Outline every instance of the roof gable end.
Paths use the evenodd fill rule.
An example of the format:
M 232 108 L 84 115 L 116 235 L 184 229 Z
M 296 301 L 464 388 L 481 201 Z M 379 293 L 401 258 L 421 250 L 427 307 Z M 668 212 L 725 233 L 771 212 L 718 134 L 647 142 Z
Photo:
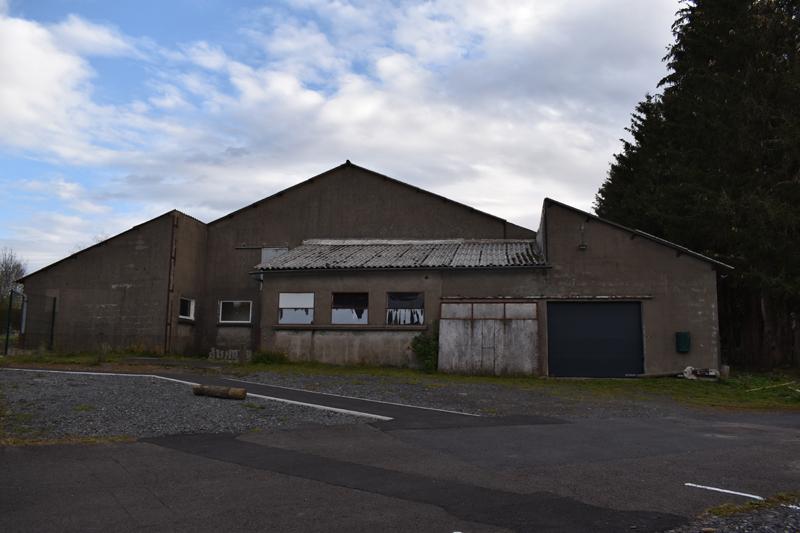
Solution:
M 634 235 L 642 237 L 658 244 L 675 250 L 680 253 L 712 264 L 726 269 L 733 270 L 733 266 L 727 264 L 704 255 L 675 243 L 640 230 L 634 229 L 598 216 L 550 198 L 545 198 L 543 204 L 543 217 L 546 225 L 546 217 L 547 207 L 554 205 L 611 226 Z
M 362 175 L 389 182 L 432 198 L 437 199 L 455 207 L 472 212 L 508 225 L 528 231 L 535 235 L 535 231 L 509 222 L 502 218 L 421 188 L 355 164 L 346 159 L 346 162 L 296 184 L 234 211 L 208 223 L 211 226 L 234 217 L 238 214 L 248 210 L 262 205 L 270 201 L 281 197 L 287 193 L 299 190 L 317 181 L 329 178 L 335 175 L 343 169 L 354 169 L 360 171 Z

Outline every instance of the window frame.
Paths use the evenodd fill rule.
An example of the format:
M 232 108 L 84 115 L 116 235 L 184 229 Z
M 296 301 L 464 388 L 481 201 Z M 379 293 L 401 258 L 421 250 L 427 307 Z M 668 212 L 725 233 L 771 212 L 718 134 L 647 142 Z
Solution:
M 219 300 L 218 307 L 218 324 L 252 324 L 253 304 L 252 300 L 233 300 L 230 299 L 226 300 Z M 224 303 L 243 303 L 245 302 L 249 304 L 249 315 L 247 321 L 227 320 L 223 320 L 222 315 L 222 309 Z
M 194 321 L 196 314 L 196 299 L 187 297 L 180 296 L 179 301 L 178 318 L 184 320 Z M 184 300 L 190 302 L 190 314 L 187 316 L 181 314 L 181 302 Z
M 312 291 L 308 292 L 278 292 L 278 308 L 277 325 L 313 325 L 315 317 L 316 294 Z M 311 295 L 311 307 L 281 307 L 281 298 L 283 294 L 292 295 Z M 311 310 L 311 322 L 281 322 L 281 311 L 285 309 L 290 310 Z
M 266 263 L 275 257 L 288 253 L 289 250 L 288 246 L 265 246 L 260 248 L 260 264 Z M 274 251 L 281 250 L 281 253 L 276 253 L 271 257 L 266 259 L 264 258 L 265 250 L 270 250 Z
M 384 319 L 384 325 L 396 327 L 418 327 L 426 325 L 425 308 L 425 291 L 420 290 L 418 291 L 386 291 Z M 390 324 L 388 320 L 388 314 L 390 310 L 404 309 L 406 308 L 393 308 L 389 307 L 390 299 L 390 294 L 414 294 L 421 295 L 422 301 L 422 308 L 412 308 L 422 310 L 422 321 L 418 324 Z
M 369 291 L 340 291 L 338 292 L 331 292 L 331 306 L 330 304 L 331 314 L 330 321 L 331 325 L 354 326 L 364 326 L 369 325 L 369 309 L 370 305 Z M 335 306 L 334 303 L 335 297 L 339 294 L 351 294 L 366 295 L 366 305 L 364 308 L 364 314 L 365 322 L 340 322 L 334 321 L 334 312 L 338 309 L 347 309 L 355 311 L 356 308 L 352 307 L 347 307 Z

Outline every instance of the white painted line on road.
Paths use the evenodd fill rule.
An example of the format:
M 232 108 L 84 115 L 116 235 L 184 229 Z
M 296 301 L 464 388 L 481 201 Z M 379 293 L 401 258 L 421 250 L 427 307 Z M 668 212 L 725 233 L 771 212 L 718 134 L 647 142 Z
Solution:
M 467 416 L 480 417 L 483 415 L 443 409 L 391 402 L 345 395 L 312 391 L 305 389 L 282 386 L 259 382 L 229 378 L 222 378 L 226 380 L 257 385 L 261 385 L 295 391 L 344 398 L 384 404 L 410 408 L 427 410 Z
M 116 373 L 106 372 L 67 371 L 36 369 L 2 368 L 1 370 L 9 371 L 42 372 L 47 373 L 72 374 L 98 376 L 110 376 L 145 377 L 149 377 L 194 386 L 200 383 L 181 380 L 152 374 Z M 272 397 L 248 392 L 247 397 L 254 397 L 296 405 L 299 405 L 351 415 L 371 418 L 383 421 L 388 421 L 393 418 L 375 414 L 351 410 L 337 408 L 316 404 L 294 401 L 276 397 Z
M 109 375 L 114 376 L 143 377 L 151 377 L 193 386 L 195 385 L 199 385 L 199 383 L 181 380 L 150 374 L 119 373 L 105 372 L 72 371 L 47 370 L 41 369 L 5 368 L 1 370 L 10 371 L 18 371 L 42 373 L 76 374 L 82 375 L 105 376 Z
M 692 483 L 684 483 L 685 486 L 708 490 L 718 492 L 741 496 L 761 501 L 764 501 L 764 498 L 757 495 L 729 490 L 720 488 L 701 485 L 696 484 Z
M 357 416 L 373 418 L 378 420 L 385 421 L 393 420 L 393 418 L 375 414 L 351 410 L 331 407 L 318 404 L 309 403 L 290 400 L 258 394 L 248 392 L 247 397 L 255 397 L 264 399 L 277 401 L 285 403 L 304 406 L 331 411 L 346 414 Z

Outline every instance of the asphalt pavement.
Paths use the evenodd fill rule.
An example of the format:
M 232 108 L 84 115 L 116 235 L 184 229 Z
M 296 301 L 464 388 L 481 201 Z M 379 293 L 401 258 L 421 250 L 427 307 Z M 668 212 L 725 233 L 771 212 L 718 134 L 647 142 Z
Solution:
M 0 447 L 0 531 L 420 531 L 663 531 L 684 524 L 706 508 L 726 502 L 745 503 L 748 497 L 685 485 L 691 484 L 760 496 L 800 490 L 800 416 L 793 413 L 748 413 L 724 412 L 646 419 L 568 420 L 544 416 L 483 417 L 247 383 L 249 393 L 378 416 L 367 424 L 309 427 L 234 435 L 172 435 L 120 445 Z M 233 386 L 237 383 L 217 376 L 184 375 L 181 379 Z

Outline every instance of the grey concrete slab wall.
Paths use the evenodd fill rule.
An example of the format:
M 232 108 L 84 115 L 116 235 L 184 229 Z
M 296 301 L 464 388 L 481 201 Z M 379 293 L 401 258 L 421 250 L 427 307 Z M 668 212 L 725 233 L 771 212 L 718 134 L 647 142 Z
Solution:
M 316 360 L 337 364 L 366 363 L 413 367 L 416 362 L 410 350 L 410 339 L 439 321 L 441 296 L 463 296 L 477 298 L 514 295 L 515 290 L 527 291 L 543 277 L 542 271 L 529 269 L 506 271 L 486 269 L 464 271 L 442 270 L 336 271 L 293 273 L 271 273 L 265 275 L 262 306 L 260 349 L 282 351 L 295 360 Z M 538 369 L 535 352 L 540 341 L 537 327 L 525 326 L 521 322 L 514 325 L 502 325 L 491 373 L 527 373 L 535 373 Z M 387 292 L 425 292 L 425 327 L 386 325 Z M 335 292 L 367 292 L 369 296 L 368 324 L 363 326 L 346 326 L 331 324 L 331 297 Z M 279 296 L 281 292 L 310 292 L 315 294 L 313 325 L 278 325 Z M 521 349 L 519 357 L 513 355 L 514 349 Z M 525 346 L 520 348 L 523 339 Z
M 304 330 L 277 330 L 274 335 L 272 346 L 274 350 L 285 354 L 293 361 L 315 361 L 330 364 L 417 367 L 417 360 L 410 346 L 413 338 L 421 332 L 417 330 L 405 331 L 401 330 L 325 329 L 306 329 Z
M 25 292 L 34 295 L 42 294 L 56 297 L 56 318 L 54 326 L 54 349 L 63 352 L 98 350 L 102 348 L 143 350 L 162 353 L 164 349 L 166 310 L 171 237 L 172 212 L 159 217 L 32 274 L 24 279 Z M 34 307 L 29 310 L 33 318 L 49 310 Z
M 258 344 L 261 332 L 259 284 L 247 275 L 260 261 L 260 247 L 295 247 L 304 240 L 315 238 L 408 238 L 417 239 L 463 238 L 535 238 L 535 232 L 471 208 L 407 185 L 355 165 L 342 165 L 314 178 L 209 224 L 208 229 L 208 251 L 206 267 L 206 299 L 215 305 L 221 299 L 245 299 L 254 301 L 253 345 Z M 200 320 L 204 332 L 202 344 L 205 349 L 221 344 L 217 329 L 216 308 L 204 310 Z
M 281 349 L 295 358 L 322 358 L 330 362 L 369 362 L 404 365 L 410 363 L 408 344 L 424 327 L 388 327 L 385 322 L 387 292 L 425 292 L 425 327 L 438 321 L 442 298 L 500 298 L 533 299 L 539 302 L 535 328 L 506 331 L 505 326 L 485 323 L 496 340 L 492 371 L 496 370 L 498 353 L 502 371 L 528 370 L 505 355 L 506 338 L 516 338 L 514 345 L 528 341 L 532 330 L 535 356 L 530 362 L 530 372 L 547 374 L 547 302 L 617 299 L 641 302 L 645 373 L 655 374 L 680 371 L 686 366 L 717 368 L 719 361 L 717 317 L 716 273 L 710 263 L 556 203 L 546 202 L 543 231 L 535 232 L 348 163 L 207 225 L 177 212 L 168 213 L 25 278 L 26 293 L 56 297 L 55 349 L 65 351 L 88 350 L 104 347 L 207 354 L 210 349 Z M 536 238 L 547 255 L 548 269 L 504 269 L 345 271 L 265 274 L 263 282 L 250 274 L 261 258 L 261 247 L 293 247 L 310 238 L 467 239 Z M 361 328 L 330 325 L 332 292 L 369 292 L 369 322 Z M 277 325 L 279 292 L 313 292 L 315 321 L 310 327 L 286 327 Z M 252 321 L 248 324 L 219 324 L 219 300 L 246 300 L 252 302 Z M 178 316 L 180 297 L 195 299 L 195 321 L 180 320 Z M 674 335 L 678 331 L 689 331 L 693 343 L 689 354 L 677 354 Z M 30 313 L 49 313 L 45 305 L 34 305 Z M 483 333 L 475 338 L 473 325 L 471 340 L 484 346 Z
M 194 355 L 204 353 L 201 347 L 203 322 L 200 318 L 216 305 L 205 297 L 205 285 L 207 246 L 207 226 L 202 222 L 182 213 L 176 212 L 174 221 L 175 227 L 174 257 L 169 295 L 168 323 L 165 328 L 168 336 L 169 352 L 186 355 Z M 179 318 L 180 298 L 195 300 L 195 318 L 191 320 Z
M 555 204 L 547 206 L 545 234 L 547 260 L 552 266 L 546 276 L 546 294 L 548 298 L 570 298 L 617 297 L 642 302 L 645 373 L 656 374 L 680 371 L 687 366 L 702 368 L 718 368 L 719 362 L 718 321 L 716 282 L 717 274 L 711 263 L 683 254 L 669 247 Z M 676 353 L 674 334 L 678 331 L 689 331 L 692 339 L 691 351 L 687 354 Z M 546 309 L 540 309 L 544 319 L 546 323 Z
M 261 336 L 259 346 L 263 350 L 277 350 L 285 353 L 293 360 L 315 360 L 335 364 L 377 364 L 395 366 L 413 366 L 416 362 L 410 349 L 411 339 L 437 320 L 441 286 L 440 274 L 436 271 L 361 271 L 345 272 L 274 273 L 265 275 L 262 296 Z M 387 292 L 423 292 L 425 296 L 425 326 L 386 326 Z M 361 326 L 337 325 L 331 323 L 331 309 L 332 295 L 338 292 L 366 292 L 369 296 L 368 324 Z M 279 294 L 283 292 L 314 292 L 314 323 L 310 325 L 278 325 Z
M 534 299 L 539 303 L 534 348 L 538 355 L 531 364 L 531 373 L 547 374 L 547 301 L 636 301 L 642 304 L 644 371 L 649 374 L 680 372 L 687 365 L 704 368 L 717 368 L 719 356 L 716 299 L 716 273 L 711 264 L 648 239 L 554 204 L 547 211 L 546 243 L 549 267 L 540 269 L 404 271 L 321 272 L 270 274 L 264 283 L 261 347 L 275 346 L 274 327 L 277 322 L 277 292 L 316 292 L 315 323 L 319 327 L 330 323 L 330 293 L 364 291 L 370 292 L 370 326 L 383 324 L 383 308 L 377 305 L 387 291 L 426 290 L 426 324 L 439 320 L 438 298 L 501 298 Z M 295 334 L 290 344 L 297 356 L 304 350 L 318 350 L 318 344 L 310 342 L 312 335 Z M 693 347 L 688 354 L 677 354 L 674 334 L 678 331 L 690 331 Z M 462 355 L 451 354 L 453 370 L 474 358 L 470 346 L 465 345 Z M 469 337 L 475 345 L 484 343 L 480 338 Z M 460 371 L 476 371 L 471 366 Z M 527 372 L 518 366 L 513 371 Z M 482 364 L 475 367 L 486 371 Z

